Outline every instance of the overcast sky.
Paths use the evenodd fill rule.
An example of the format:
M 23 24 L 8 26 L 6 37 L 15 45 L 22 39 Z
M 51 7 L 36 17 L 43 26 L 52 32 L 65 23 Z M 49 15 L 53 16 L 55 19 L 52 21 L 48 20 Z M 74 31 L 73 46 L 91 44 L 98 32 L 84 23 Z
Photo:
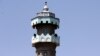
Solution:
M 31 18 L 35 17 L 37 12 L 39 12 L 43 9 L 44 3 L 46 1 L 48 2 L 48 6 L 50 10 L 56 14 L 56 17 L 60 18 L 60 27 L 56 32 L 60 37 L 60 45 L 57 49 L 56 56 L 100 56 L 100 0 L 4 0 L 0 0 L 0 56 L 35 56 L 35 48 L 32 47 L 31 40 L 32 36 L 36 31 L 32 29 L 31 24 Z

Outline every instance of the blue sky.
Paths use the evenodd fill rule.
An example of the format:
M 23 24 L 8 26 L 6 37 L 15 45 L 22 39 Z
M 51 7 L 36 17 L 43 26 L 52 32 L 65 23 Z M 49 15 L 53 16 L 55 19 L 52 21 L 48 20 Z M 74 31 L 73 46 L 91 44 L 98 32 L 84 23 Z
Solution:
M 35 17 L 37 12 L 40 12 L 42 9 L 44 5 L 44 2 L 47 1 L 50 9 L 50 11 L 54 12 L 56 15 L 56 17 L 60 18 L 60 29 L 55 32 L 58 33 L 60 37 L 60 40 L 61 42 L 59 47 L 57 47 L 57 56 L 63 56 L 61 55 L 68 56 L 100 56 L 100 0 L 0 0 L 0 56 L 35 56 L 35 48 L 33 48 L 31 44 L 31 40 L 33 33 L 37 32 L 36 31 L 32 29 L 31 24 L 31 18 Z

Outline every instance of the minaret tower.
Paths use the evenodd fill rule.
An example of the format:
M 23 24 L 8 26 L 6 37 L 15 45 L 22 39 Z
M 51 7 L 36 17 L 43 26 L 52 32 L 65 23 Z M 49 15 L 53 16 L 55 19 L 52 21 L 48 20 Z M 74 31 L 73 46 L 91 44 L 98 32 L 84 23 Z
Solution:
M 54 13 L 50 12 L 48 6 L 47 7 L 47 2 L 45 2 L 45 5 L 42 11 L 38 13 L 37 12 L 37 16 L 31 20 L 31 24 L 34 30 L 35 28 L 37 31 L 37 33 L 33 35 L 32 40 L 32 46 L 36 48 L 36 55 L 39 56 L 56 56 L 56 47 L 59 46 L 60 42 L 59 44 L 60 37 L 55 33 L 55 30 L 59 28 L 59 18 L 56 18 Z

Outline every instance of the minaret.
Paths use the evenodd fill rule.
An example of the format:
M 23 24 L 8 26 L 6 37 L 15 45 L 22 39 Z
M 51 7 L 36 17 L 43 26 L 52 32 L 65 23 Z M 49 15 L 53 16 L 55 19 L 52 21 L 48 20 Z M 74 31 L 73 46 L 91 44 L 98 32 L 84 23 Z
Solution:
M 59 28 L 59 18 L 56 18 L 54 13 L 50 12 L 48 6 L 47 7 L 47 2 L 45 2 L 45 5 L 42 11 L 38 13 L 37 12 L 37 16 L 31 20 L 31 24 L 34 30 L 35 28 L 37 31 L 37 33 L 32 36 L 32 47 L 35 47 L 36 49 L 36 55 L 39 56 L 56 56 L 56 47 L 59 46 L 60 42 L 59 44 L 60 40 L 60 38 L 55 32 L 55 30 Z

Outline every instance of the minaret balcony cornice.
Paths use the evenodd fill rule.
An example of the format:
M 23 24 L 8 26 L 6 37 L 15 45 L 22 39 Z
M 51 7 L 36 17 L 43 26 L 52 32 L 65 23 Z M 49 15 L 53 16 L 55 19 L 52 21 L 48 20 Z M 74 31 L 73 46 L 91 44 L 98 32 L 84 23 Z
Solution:
M 43 18 L 38 17 L 34 19 L 31 21 L 31 26 L 35 26 L 39 24 L 50 24 L 57 25 L 59 29 L 59 19 L 57 18 L 43 17 Z
M 32 38 L 32 43 L 33 45 L 39 42 L 49 42 L 54 43 L 58 46 L 59 46 L 60 38 L 60 37 L 56 35 L 58 34 L 51 34 L 53 35 L 47 34 L 48 35 L 40 34 L 42 35 L 35 34 Z

